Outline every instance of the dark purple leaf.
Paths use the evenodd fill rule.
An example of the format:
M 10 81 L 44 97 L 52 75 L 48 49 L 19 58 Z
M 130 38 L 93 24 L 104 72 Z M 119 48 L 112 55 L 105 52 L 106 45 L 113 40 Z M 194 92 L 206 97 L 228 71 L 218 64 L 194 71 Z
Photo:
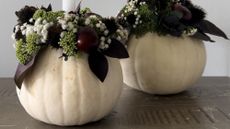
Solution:
M 47 8 L 48 11 L 52 11 L 52 5 L 50 3 Z
M 204 33 L 197 31 L 199 32 L 197 32 L 193 35 L 190 37 L 196 38 L 202 40 L 212 42 L 216 42 L 212 40 L 209 36 Z
M 80 1 L 77 7 L 75 12 L 77 13 L 75 14 L 80 14 L 81 6 L 81 2 L 83 1 Z
M 98 78 L 102 83 L 105 79 L 107 75 L 108 71 L 108 62 L 105 56 L 101 53 L 95 50 L 96 51 L 91 51 L 89 55 L 88 60 L 89 66 L 91 70 Z
M 128 58 L 129 56 L 129 55 L 126 48 L 125 49 L 124 45 L 117 40 L 116 39 L 112 39 L 112 41 L 108 49 L 104 51 L 103 50 L 103 54 L 104 54 L 110 57 L 122 59 L 120 58 Z
M 18 64 L 15 75 L 14 74 L 14 79 L 15 83 L 20 90 L 21 88 L 21 86 L 23 82 L 25 77 L 29 71 L 30 71 L 34 64 L 36 59 L 39 54 L 45 47 L 41 48 L 37 54 L 33 56 L 31 60 L 26 64 L 25 65 L 23 64 Z
M 198 24 L 198 28 L 204 32 L 204 33 L 208 33 L 213 35 L 222 37 L 226 39 L 228 39 L 227 35 L 219 28 L 214 24 L 207 20 L 203 20 Z
M 14 80 L 18 88 L 21 89 L 21 86 L 27 73 L 29 72 L 32 67 L 34 63 L 36 56 L 33 56 L 32 60 L 25 65 L 21 64 L 18 64 L 18 65 L 14 78 Z

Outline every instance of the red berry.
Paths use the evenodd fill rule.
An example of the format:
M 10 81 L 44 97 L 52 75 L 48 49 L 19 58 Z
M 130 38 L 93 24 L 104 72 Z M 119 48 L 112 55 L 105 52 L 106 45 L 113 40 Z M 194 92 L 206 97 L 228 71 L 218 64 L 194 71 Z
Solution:
M 77 48 L 80 50 L 88 53 L 90 50 L 98 46 L 99 45 L 98 40 L 97 34 L 93 29 L 89 28 L 84 28 L 82 29 L 81 29 L 78 35 Z

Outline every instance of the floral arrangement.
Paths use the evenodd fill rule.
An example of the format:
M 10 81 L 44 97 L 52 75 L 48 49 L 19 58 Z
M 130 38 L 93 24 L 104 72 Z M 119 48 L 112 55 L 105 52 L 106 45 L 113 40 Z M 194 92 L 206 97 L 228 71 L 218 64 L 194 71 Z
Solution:
M 178 37 L 185 36 L 189 36 L 195 38 L 201 39 L 202 40 L 214 42 L 206 33 L 214 35 L 224 37 L 222 38 L 228 39 L 225 33 L 212 23 L 205 19 L 206 14 L 204 10 L 200 7 L 195 5 L 189 0 L 128 0 L 128 2 L 118 15 L 118 19 L 119 23 L 130 31 L 130 34 L 135 34 L 133 35 L 139 36 L 143 35 L 148 32 L 155 32 L 161 35 L 167 35 L 167 34 Z
M 88 60 L 91 71 L 103 82 L 106 77 L 108 70 L 108 62 L 105 56 L 116 58 L 128 58 L 128 52 L 127 52 L 124 44 L 128 38 L 128 31 L 118 24 L 117 20 L 114 18 L 103 18 L 100 16 L 91 12 L 89 8 L 81 9 L 79 4 L 78 8 L 74 11 L 69 13 L 62 11 L 52 11 L 51 4 L 47 8 L 43 7 L 39 8 L 34 7 L 26 6 L 22 9 L 16 12 L 18 19 L 18 24 L 14 28 L 14 32 L 12 37 L 16 40 L 15 49 L 16 47 L 16 56 L 20 63 L 18 67 L 17 71 L 15 75 L 15 82 L 20 89 L 24 77 L 26 73 L 33 65 L 35 59 L 40 51 L 46 47 L 51 46 L 55 49 L 63 49 L 63 54 L 59 56 L 62 57 L 67 61 L 69 56 L 80 56 L 81 53 L 84 52 L 88 54 Z
M 179 37 L 187 36 L 206 41 L 215 42 L 206 34 L 210 34 L 222 37 L 228 39 L 225 33 L 215 25 L 209 21 L 205 19 L 206 15 L 205 11 L 200 7 L 195 5 L 189 0 L 128 0 L 128 2 L 120 12 L 116 18 L 104 18 L 97 14 L 91 12 L 90 8 L 81 9 L 80 4 L 75 11 L 70 12 L 58 11 L 52 11 L 51 4 L 46 8 L 44 7 L 38 8 L 30 6 L 26 6 L 21 10 L 16 12 L 18 19 L 18 23 L 14 28 L 14 32 L 12 37 L 16 40 L 15 49 L 16 47 L 16 56 L 20 63 L 15 75 L 15 82 L 20 87 L 23 81 L 23 79 L 27 71 L 32 67 L 39 52 L 44 48 L 48 46 L 58 49 L 63 49 L 63 54 L 59 57 L 63 57 L 66 62 L 70 56 L 79 56 L 83 52 L 88 54 L 88 60 L 90 68 L 95 75 L 103 82 L 106 77 L 108 70 L 108 62 L 105 56 L 116 58 L 128 58 L 129 56 L 125 47 L 130 35 L 141 36 L 149 32 L 154 32 L 160 35 L 169 35 Z

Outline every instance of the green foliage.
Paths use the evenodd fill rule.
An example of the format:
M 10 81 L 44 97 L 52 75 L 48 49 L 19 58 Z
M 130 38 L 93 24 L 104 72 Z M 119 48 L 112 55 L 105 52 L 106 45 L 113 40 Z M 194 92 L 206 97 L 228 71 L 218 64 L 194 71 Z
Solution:
M 77 42 L 76 40 L 77 38 L 75 33 L 71 31 L 67 32 L 63 32 L 64 34 L 62 38 L 60 40 L 59 44 L 63 49 L 64 53 L 69 56 L 74 56 L 76 53 L 76 42 Z
M 29 35 L 26 38 L 26 42 L 25 42 L 21 39 L 17 41 L 16 46 L 16 56 L 21 64 L 26 64 L 30 59 L 33 55 L 34 55 L 39 51 L 41 47 L 39 45 L 38 47 L 39 37 L 40 39 L 40 36 L 34 33 Z
M 29 35 L 26 37 L 26 50 L 29 55 L 33 55 L 33 54 L 37 53 L 37 52 L 40 48 L 40 46 L 38 46 L 39 41 L 40 37 L 40 36 L 34 33 Z
M 22 39 L 21 39 L 17 41 L 16 44 L 16 56 L 18 60 L 21 64 L 26 64 L 26 63 L 28 60 L 29 56 L 26 51 L 26 46 Z
M 148 5 L 143 5 L 139 7 L 139 14 L 141 17 L 141 19 L 144 24 L 140 24 L 136 27 L 138 28 L 133 29 L 132 32 L 133 33 L 138 36 L 141 36 L 148 32 L 152 32 L 155 31 L 156 21 L 156 17 L 154 13 L 150 10 Z
M 56 22 L 58 17 L 63 17 L 64 15 L 64 11 L 50 12 L 52 11 L 48 12 L 44 11 L 46 10 L 40 9 L 38 10 L 37 10 L 33 16 L 33 19 L 37 20 L 38 18 L 42 18 L 42 20 L 46 20 L 48 22 Z
M 86 8 L 88 7 L 85 8 L 80 10 L 80 14 L 84 15 L 88 13 L 92 13 L 91 12 L 90 8 Z

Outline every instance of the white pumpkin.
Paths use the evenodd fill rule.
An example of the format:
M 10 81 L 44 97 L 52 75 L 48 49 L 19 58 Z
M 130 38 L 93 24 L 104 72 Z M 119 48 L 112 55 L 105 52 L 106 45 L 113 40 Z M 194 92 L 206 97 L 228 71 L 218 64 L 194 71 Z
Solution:
M 129 86 L 142 91 L 152 94 L 173 94 L 181 92 L 187 89 L 195 83 L 201 76 L 205 67 L 206 61 L 206 53 L 204 44 L 202 41 L 194 39 L 188 37 L 180 38 L 169 36 L 160 36 L 153 33 L 149 33 L 137 39 L 136 36 L 132 36 L 128 44 L 128 50 L 131 58 L 127 59 L 121 60 L 121 64 L 123 72 L 124 82 Z
M 21 90 L 17 89 L 17 93 L 20 101 L 23 106 L 28 113 L 33 117 L 38 120 L 51 124 L 59 125 L 63 126 L 80 125 L 99 120 L 105 116 L 110 113 L 117 101 L 120 95 L 123 83 L 122 77 L 122 73 L 119 61 L 116 59 L 111 58 L 107 58 L 109 63 L 109 70 L 106 79 L 102 84 L 99 80 L 91 71 L 88 65 L 87 55 L 82 53 L 80 57 L 70 57 L 67 62 L 59 58 L 62 53 L 60 49 L 47 48 L 37 59 L 33 68 L 29 74 L 26 77 L 23 83 Z

